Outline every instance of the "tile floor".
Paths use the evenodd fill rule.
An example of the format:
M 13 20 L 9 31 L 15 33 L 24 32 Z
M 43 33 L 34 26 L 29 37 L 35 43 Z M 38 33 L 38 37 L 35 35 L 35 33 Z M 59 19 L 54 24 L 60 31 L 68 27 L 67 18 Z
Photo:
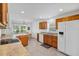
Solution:
M 30 39 L 29 42 L 28 46 L 24 47 L 29 51 L 31 57 L 32 56 L 65 56 L 65 55 L 61 53 L 54 48 L 53 47 L 47 48 L 40 46 L 41 44 L 39 41 L 38 43 L 36 39 Z

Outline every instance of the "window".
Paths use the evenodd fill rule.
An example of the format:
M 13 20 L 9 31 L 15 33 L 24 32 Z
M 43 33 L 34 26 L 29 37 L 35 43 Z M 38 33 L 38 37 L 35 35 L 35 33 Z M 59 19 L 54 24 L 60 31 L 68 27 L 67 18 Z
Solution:
M 16 34 L 23 33 L 27 32 L 27 26 L 23 25 L 19 26 L 20 25 L 17 25 L 13 26 L 13 32 Z
M 21 26 L 20 31 L 21 29 L 21 33 L 26 32 L 26 26 Z

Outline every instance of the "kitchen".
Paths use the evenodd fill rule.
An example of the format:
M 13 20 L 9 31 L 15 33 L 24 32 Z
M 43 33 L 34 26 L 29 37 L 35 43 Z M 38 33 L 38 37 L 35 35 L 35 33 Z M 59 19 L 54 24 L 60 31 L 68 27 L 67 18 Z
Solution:
M 78 38 L 79 30 L 78 32 L 79 27 L 78 29 L 79 21 L 79 10 L 78 6 L 79 4 L 73 4 L 75 3 L 70 4 L 66 4 L 50 3 L 44 4 L 40 3 L 36 4 L 30 3 L 29 4 L 25 3 L 12 3 L 14 4 L 10 3 L 8 4 L 6 3 L 2 3 L 4 4 L 0 4 L 1 19 L 0 24 L 0 32 L 1 32 L 0 36 L 1 40 L 0 38 L 1 45 L 0 46 L 3 47 L 3 48 L 0 49 L 4 52 L 1 52 L 0 55 L 25 55 L 27 56 L 33 54 L 31 55 L 57 55 L 58 52 L 58 56 L 65 55 L 63 56 L 70 55 L 79 55 L 78 51 L 78 47 L 76 46 L 78 43 L 78 40 L 79 36 Z M 47 53 L 42 51 L 45 51 L 43 50 L 50 51 L 51 49 L 51 52 Z M 9 49 L 10 49 L 11 49 L 8 54 L 8 52 L 5 51 Z M 35 53 L 39 51 L 40 51 L 39 54 Z M 12 50 L 16 50 L 12 52 L 11 52 Z M 4 49 L 4 47 L 7 47 L 7 48 Z M 72 30 L 70 29 L 74 29 L 74 31 Z M 77 41 L 75 41 L 75 39 L 76 38 Z M 54 51 L 52 50 L 53 48 L 54 50 Z M 71 39 L 70 41 L 68 40 Z M 72 37 L 76 37 L 74 38 Z M 35 49 L 36 47 L 36 51 Z M 74 7 L 71 7 L 72 6 Z M 72 34 L 74 35 L 71 35 Z M 29 43 L 30 42 L 32 43 Z M 74 43 L 76 44 L 73 44 Z M 20 49 L 21 48 L 23 49 Z M 37 50 L 38 48 L 38 51 Z M 55 51 L 57 52 L 54 52 Z M 15 53 L 16 52 L 18 53 Z M 12 53 L 14 54 L 11 54 Z

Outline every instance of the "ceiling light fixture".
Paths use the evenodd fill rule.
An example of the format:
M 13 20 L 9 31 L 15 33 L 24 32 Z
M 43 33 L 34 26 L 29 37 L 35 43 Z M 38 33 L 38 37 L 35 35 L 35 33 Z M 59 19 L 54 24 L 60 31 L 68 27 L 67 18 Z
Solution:
M 60 12 L 64 11 L 62 10 L 64 9 L 59 9 Z
M 24 11 L 21 11 L 22 14 L 24 14 Z

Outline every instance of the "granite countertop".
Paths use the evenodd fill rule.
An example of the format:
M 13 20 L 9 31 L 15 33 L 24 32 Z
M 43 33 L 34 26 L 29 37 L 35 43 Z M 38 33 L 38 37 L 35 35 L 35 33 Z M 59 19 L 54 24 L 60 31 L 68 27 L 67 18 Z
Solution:
M 17 43 L 8 44 L 4 45 L 0 45 L 0 56 L 25 56 L 29 55 L 29 52 L 28 52 L 26 48 L 25 50 L 25 46 L 24 48 L 20 42 Z
M 50 33 L 52 32 L 41 32 L 40 34 L 50 35 L 55 36 L 57 36 L 57 33 L 56 32 L 52 33 L 54 32 Z
M 45 33 L 45 35 L 57 36 L 57 33 Z

